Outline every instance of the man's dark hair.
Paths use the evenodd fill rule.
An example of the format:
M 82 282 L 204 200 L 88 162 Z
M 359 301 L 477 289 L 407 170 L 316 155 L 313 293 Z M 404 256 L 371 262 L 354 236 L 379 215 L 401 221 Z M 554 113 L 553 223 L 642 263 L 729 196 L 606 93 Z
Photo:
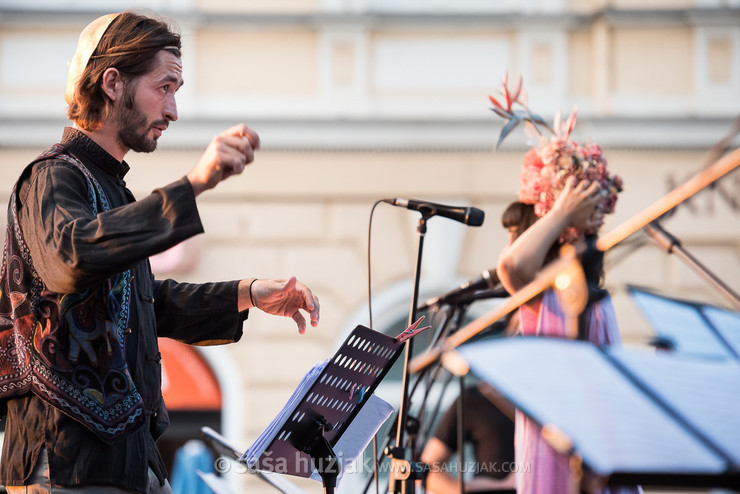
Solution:
M 68 108 L 68 117 L 85 130 L 92 131 L 98 127 L 103 119 L 108 117 L 111 109 L 110 100 L 101 87 L 103 74 L 109 68 L 116 68 L 122 75 L 125 83 L 131 83 L 135 78 L 147 73 L 153 68 L 156 53 L 165 48 L 180 58 L 181 40 L 180 35 L 163 20 L 145 16 L 131 12 L 123 12 L 113 20 L 102 37 L 83 72 L 75 89 L 73 99 Z

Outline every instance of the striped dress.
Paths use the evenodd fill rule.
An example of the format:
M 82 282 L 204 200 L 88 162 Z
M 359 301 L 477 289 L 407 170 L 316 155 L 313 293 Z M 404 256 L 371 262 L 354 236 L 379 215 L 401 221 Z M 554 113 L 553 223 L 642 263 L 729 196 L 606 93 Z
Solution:
M 526 469 L 519 469 L 517 476 L 517 494 L 562 494 L 577 493 L 578 489 L 570 472 L 567 457 L 553 450 L 541 434 L 539 425 L 517 410 L 515 425 L 515 455 L 517 465 L 529 465 Z M 565 319 L 554 290 L 547 290 L 539 300 L 519 308 L 523 335 L 530 336 L 565 337 Z M 587 339 L 598 346 L 622 344 L 611 299 L 608 295 L 597 302 L 588 306 L 588 316 Z M 603 490 L 603 494 L 624 494 L 641 493 L 642 489 L 638 487 L 611 487 Z

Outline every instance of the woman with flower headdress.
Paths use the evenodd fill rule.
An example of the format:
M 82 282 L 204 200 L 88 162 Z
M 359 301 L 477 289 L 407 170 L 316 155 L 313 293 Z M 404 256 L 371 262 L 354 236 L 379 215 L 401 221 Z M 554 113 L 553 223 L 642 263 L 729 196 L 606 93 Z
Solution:
M 493 111 L 507 120 L 499 142 L 520 122 L 526 122 L 530 131 L 536 131 L 534 146 L 525 154 L 520 179 L 519 201 L 533 205 L 538 220 L 500 253 L 497 272 L 505 288 L 512 293 L 531 282 L 544 265 L 555 258 L 563 244 L 584 241 L 593 244 L 605 214 L 613 212 L 622 183 L 618 176 L 610 175 L 600 147 L 594 143 L 584 147 L 569 138 L 577 120 L 575 110 L 565 122 L 557 114 L 552 128 L 540 117 L 530 112 L 523 100 L 520 81 L 516 91 L 509 92 L 505 78 L 503 87 L 505 106 L 492 97 Z M 517 464 L 529 466 L 527 472 L 521 471 L 517 478 L 517 492 L 521 494 L 578 492 L 570 471 L 567 456 L 557 453 L 542 437 L 539 426 L 517 410 L 515 433 L 515 451 Z M 619 344 L 620 340 L 615 314 L 608 292 L 600 287 L 603 270 L 601 252 L 588 247 L 582 261 L 589 289 L 588 306 L 579 318 L 578 338 L 599 345 Z M 552 289 L 519 308 L 523 336 L 566 337 L 565 317 Z M 610 488 L 606 492 L 640 492 L 639 488 L 629 487 L 620 489 Z M 542 137 L 536 125 L 547 127 L 551 138 Z M 511 109 L 517 103 L 524 109 Z

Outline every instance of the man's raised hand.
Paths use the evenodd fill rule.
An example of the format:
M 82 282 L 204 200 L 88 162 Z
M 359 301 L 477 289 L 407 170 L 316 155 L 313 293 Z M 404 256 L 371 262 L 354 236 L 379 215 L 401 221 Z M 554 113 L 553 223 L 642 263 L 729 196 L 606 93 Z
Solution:
M 204 191 L 212 188 L 222 181 L 233 175 L 241 174 L 245 166 L 254 160 L 254 151 L 259 149 L 260 142 L 258 134 L 243 124 L 239 124 L 215 136 L 210 143 L 197 164 L 186 176 L 190 183 L 196 196 Z

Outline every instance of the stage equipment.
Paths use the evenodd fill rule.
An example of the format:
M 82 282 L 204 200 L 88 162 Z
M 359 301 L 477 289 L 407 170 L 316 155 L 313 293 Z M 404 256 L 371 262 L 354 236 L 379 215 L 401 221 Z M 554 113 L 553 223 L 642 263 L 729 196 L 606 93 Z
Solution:
M 651 324 L 656 335 L 655 346 L 668 350 L 676 354 L 696 358 L 725 359 L 740 360 L 740 313 L 707 304 L 694 302 L 663 296 L 648 290 L 633 286 L 628 286 L 628 290 L 633 300 Z
M 598 239 L 595 248 L 605 251 L 617 244 L 676 206 L 689 197 L 733 170 L 740 165 L 740 148 L 722 158 L 639 213 Z M 568 261 L 562 258 L 545 267 L 533 281 L 511 296 L 502 306 L 495 308 L 467 325 L 437 347 L 430 350 L 416 358 L 411 364 L 411 372 L 418 373 L 439 359 L 443 351 L 455 348 L 477 334 L 496 321 L 551 286 L 557 287 L 555 279 Z M 575 260 L 575 249 L 571 257 Z M 584 276 L 581 269 L 580 276 Z
M 239 460 L 243 451 L 230 444 L 227 439 L 209 427 L 201 427 L 201 434 L 211 444 L 218 454 L 236 464 L 240 464 Z M 280 475 L 268 472 L 264 472 L 259 470 L 248 470 L 242 465 L 246 472 L 253 474 L 273 487 L 282 494 L 306 494 L 305 492 Z M 225 483 L 222 479 L 211 475 L 204 474 L 198 473 L 205 483 L 217 494 L 234 494 Z
M 570 252 L 564 247 L 561 258 L 545 267 L 533 281 L 515 293 L 499 307 L 492 310 L 467 325 L 412 361 L 409 366 L 411 373 L 422 373 L 438 362 L 449 365 L 451 372 L 461 373 L 465 368 L 453 357 L 446 356 L 495 322 L 548 288 L 553 287 L 561 297 L 561 304 L 569 319 L 567 335 L 572 338 L 576 336 L 576 317 L 582 311 L 586 301 L 585 281 L 580 265 L 576 260 L 576 250 L 572 246 Z M 695 463 L 680 464 L 676 471 L 672 470 L 678 463 L 664 470 L 618 470 L 620 466 L 601 459 L 588 459 L 592 464 L 588 466 L 597 485 L 608 480 L 615 484 L 634 483 L 655 483 L 668 482 L 674 478 L 699 484 L 713 484 L 733 485 L 737 488 L 740 469 L 740 454 L 736 457 L 716 445 L 717 438 L 722 436 L 722 432 L 712 431 L 713 437 L 707 442 L 703 430 L 695 435 L 695 426 L 675 413 L 669 411 L 669 415 L 676 417 L 679 425 L 693 429 L 690 434 L 684 436 L 681 440 L 691 454 L 690 459 L 695 462 L 705 462 L 699 466 Z M 608 234 L 598 239 L 596 246 L 601 251 L 607 250 L 663 214 L 694 193 L 710 184 L 738 166 L 740 162 L 740 149 L 725 157 L 636 216 Z M 540 416 L 528 412 L 527 407 L 516 398 L 511 401 L 543 426 L 553 423 L 543 430 L 543 434 L 551 439 L 552 445 L 576 458 L 582 457 L 574 454 L 574 442 L 567 434 L 563 434 L 557 421 L 551 420 L 546 421 Z M 499 357 L 507 352 L 493 354 L 486 353 L 485 361 L 493 362 L 497 371 L 511 364 L 512 374 L 523 373 L 524 367 L 530 371 L 537 369 L 536 376 L 540 377 L 548 373 L 546 381 L 553 383 L 548 372 L 541 372 L 543 360 L 541 353 L 524 355 L 518 355 L 516 359 L 522 367 L 516 367 L 507 359 L 507 364 Z M 578 365 L 580 371 L 576 377 L 571 371 L 568 377 L 560 376 L 560 381 L 576 388 L 584 374 L 589 374 L 586 378 L 591 382 L 591 367 L 587 365 Z M 597 350 L 592 344 L 569 342 L 565 339 L 536 338 L 530 345 L 551 344 L 577 344 L 581 348 Z M 519 382 L 513 388 L 520 389 L 527 388 L 526 393 L 532 393 L 530 400 L 552 389 L 546 386 L 530 388 L 531 380 L 526 383 Z M 644 405 L 645 398 L 638 398 L 629 394 L 626 398 L 647 413 L 651 413 Z M 720 376 L 723 383 L 734 379 L 734 383 L 740 382 L 739 376 L 728 371 Z M 598 431 L 592 427 L 587 431 L 600 439 L 606 448 L 610 444 L 602 435 L 603 431 Z M 612 379 L 600 388 L 608 395 L 617 384 L 616 380 Z M 621 435 L 623 423 L 619 423 L 618 431 L 613 434 L 609 433 L 609 439 Z M 730 423 L 734 432 L 740 429 L 731 419 L 718 425 Z M 581 478 L 579 462 L 571 462 L 576 466 L 575 475 Z M 674 424 L 668 427 L 671 433 L 680 433 Z M 567 394 L 565 399 L 554 400 L 567 403 L 572 400 Z M 654 454 L 651 458 L 659 463 L 664 460 Z M 666 448 L 670 442 L 651 446 Z M 589 478 L 582 485 L 590 489 Z M 495 387 L 495 379 L 485 379 Z M 656 407 L 665 412 L 666 407 L 660 404 Z M 739 438 L 733 438 L 734 444 L 740 444 Z M 681 477 L 681 469 L 690 473 Z M 559 356 L 559 350 L 548 352 Z M 626 421 L 628 427 L 635 421 Z M 712 400 L 713 406 L 722 407 Z M 730 360 L 735 368 L 737 364 L 734 360 Z M 484 369 L 477 369 L 482 375 Z M 638 457 L 645 461 L 645 455 Z M 739 410 L 734 416 L 740 416 Z M 600 383 L 600 378 L 593 382 Z M 591 357 L 589 364 L 594 363 Z M 706 370 L 693 369 L 699 372 Z M 590 372 L 582 372 L 586 368 Z M 606 459 L 612 461 L 613 456 Z M 676 460 L 671 456 L 670 461 Z M 580 289 L 573 289 L 578 285 Z M 581 357 L 571 356 L 575 359 Z
M 448 348 L 452 348 L 477 335 L 523 303 L 550 287 L 554 287 L 558 295 L 566 317 L 567 332 L 574 338 L 577 334 L 577 318 L 587 302 L 587 293 L 585 277 L 573 246 L 567 244 L 561 251 L 561 257 L 543 270 L 532 282 L 510 297 L 499 307 L 494 309 L 445 338 L 436 339 L 427 351 L 407 364 L 408 372 L 418 374 L 416 384 L 420 383 L 428 371 L 438 364 L 442 355 Z M 398 492 L 394 483 L 394 472 L 392 467 L 388 492 Z M 459 367 L 451 366 L 448 370 L 453 374 L 458 375 L 462 373 Z M 459 475 L 460 489 L 465 489 L 462 470 Z M 460 360 L 447 358 L 442 364 L 450 365 Z M 403 484 L 404 493 L 414 492 L 413 487 Z M 465 311 L 460 311 L 457 328 L 462 321 Z M 463 393 L 463 379 L 459 377 L 458 381 Z M 402 465 L 410 472 L 409 463 Z M 437 366 L 435 372 L 441 369 Z M 457 439 L 462 442 L 462 436 Z M 408 396 L 414 395 L 412 391 Z
M 494 268 L 489 270 L 484 270 L 479 277 L 465 282 L 458 287 L 440 296 L 431 298 L 418 307 L 417 311 L 423 311 L 437 305 L 442 305 L 452 303 L 456 303 L 476 293 L 485 292 L 485 295 L 482 294 L 472 299 L 477 300 L 485 298 L 499 298 L 508 296 L 508 292 L 504 289 L 500 283 Z
M 402 396 L 400 402 L 395 439 L 395 447 L 386 447 L 384 452 L 391 461 L 389 479 L 389 492 L 405 494 L 414 492 L 416 480 L 420 480 L 423 476 L 423 471 L 414 460 L 416 453 L 413 443 L 410 452 L 407 451 L 404 435 L 409 422 L 408 411 L 410 402 L 409 383 L 409 365 L 413 349 L 413 340 L 409 339 L 405 341 L 403 373 L 402 378 Z M 395 198 L 397 199 L 383 199 L 386 203 L 418 211 L 422 214 L 417 226 L 418 245 L 412 297 L 409 318 L 409 326 L 417 319 L 417 311 L 424 237 L 427 229 L 426 224 L 429 218 L 438 215 L 461 222 L 469 226 L 479 226 L 483 223 L 484 215 L 483 211 L 472 207 L 467 208 L 443 205 L 430 202 Z
M 570 457 L 571 473 L 585 492 L 598 492 L 606 485 L 635 485 L 669 487 L 715 487 L 740 488 L 740 367 L 734 359 L 689 358 L 684 355 L 609 347 L 600 348 L 590 343 L 556 338 L 524 337 L 483 341 L 467 344 L 445 355 L 454 355 L 468 363 L 472 372 L 497 390 L 515 406 L 543 428 L 543 435 L 556 450 Z
M 437 215 L 445 217 L 465 224 L 465 225 L 477 227 L 483 224 L 485 215 L 483 211 L 474 207 L 464 207 L 444 205 L 426 201 L 422 201 L 411 199 L 394 198 L 390 199 L 383 199 L 382 202 L 420 212 L 427 218 Z
M 561 249 L 560 258 L 549 264 L 538 273 L 534 280 L 513 294 L 500 305 L 465 326 L 437 345 L 414 359 L 410 364 L 410 373 L 420 373 L 436 362 L 445 351 L 453 349 L 475 336 L 503 317 L 550 287 L 556 288 L 561 305 L 567 317 L 568 336 L 575 338 L 577 334 L 577 317 L 583 309 L 587 300 L 587 291 L 585 279 L 581 265 L 577 258 L 576 248 L 566 243 Z
M 417 392 L 422 391 L 421 398 L 415 400 L 420 406 L 414 411 L 414 415 L 407 415 L 407 444 L 411 459 L 418 460 L 419 453 L 433 432 L 433 426 L 442 407 L 445 392 L 453 377 L 438 365 L 427 373 L 416 375 L 414 383 L 410 386 L 411 390 L 408 394 L 410 403 L 417 396 Z M 435 328 L 434 332 L 427 345 L 432 346 L 452 333 L 462 326 L 467 316 L 467 310 L 473 302 L 490 290 L 484 290 L 470 293 L 453 301 L 449 300 L 443 304 L 438 303 L 429 307 L 428 315 L 432 317 L 432 324 Z M 376 464 L 381 462 L 395 440 L 397 425 L 390 428 L 380 455 L 374 453 Z M 427 466 L 417 461 L 411 461 L 410 465 L 411 471 L 425 483 Z M 377 476 L 368 480 L 362 492 L 367 493 L 374 481 L 378 482 Z M 432 387 L 437 394 L 436 402 L 432 403 Z
M 654 220 L 642 229 L 651 236 L 659 245 L 665 249 L 667 253 L 675 255 L 724 297 L 736 310 L 740 310 L 740 296 L 714 274 L 705 266 L 688 252 L 681 244 L 679 240 L 664 229 L 658 220 Z
M 284 408 L 240 459 L 251 469 L 274 472 L 320 480 L 327 494 L 333 493 L 337 480 L 344 468 L 349 466 L 362 452 L 380 426 L 391 415 L 392 407 L 373 394 L 377 386 L 400 355 L 403 348 L 420 329 L 417 321 L 395 338 L 372 330 L 363 326 L 357 326 L 332 358 L 314 367 L 306 376 Z
M 599 250 L 604 251 L 608 250 L 631 235 L 666 213 L 691 196 L 719 179 L 736 168 L 740 165 L 740 148 L 723 157 L 688 181 L 678 187 L 648 207 L 598 239 L 596 246 Z

